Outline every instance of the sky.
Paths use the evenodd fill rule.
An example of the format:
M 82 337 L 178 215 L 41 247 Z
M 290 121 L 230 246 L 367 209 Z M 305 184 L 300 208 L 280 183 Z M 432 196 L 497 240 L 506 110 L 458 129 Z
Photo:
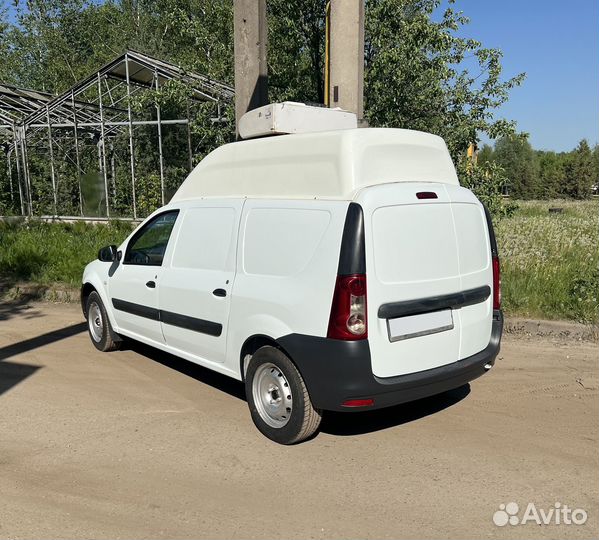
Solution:
M 460 35 L 477 39 L 486 47 L 500 48 L 503 52 L 504 77 L 510 77 L 524 72 L 528 75 L 522 86 L 512 90 L 509 101 L 497 112 L 497 116 L 517 121 L 517 130 L 529 133 L 532 146 L 537 149 L 570 151 L 585 137 L 592 146 L 599 142 L 599 0 L 456 0 L 453 8 L 463 11 L 470 19 L 470 23 L 460 30 Z M 11 13 L 12 0 L 0 0 L 0 4 L 8 5 Z M 489 142 L 483 137 L 482 142 Z
M 461 11 L 470 18 L 470 23 L 459 32 L 462 36 L 478 39 L 484 46 L 502 49 L 504 55 L 502 64 L 506 78 L 524 72 L 528 75 L 522 86 L 512 90 L 509 101 L 499 110 L 498 116 L 517 121 L 517 130 L 529 133 L 532 146 L 536 149 L 567 151 L 573 149 L 583 137 L 592 145 L 599 143 L 599 0 L 456 0 L 454 8 Z

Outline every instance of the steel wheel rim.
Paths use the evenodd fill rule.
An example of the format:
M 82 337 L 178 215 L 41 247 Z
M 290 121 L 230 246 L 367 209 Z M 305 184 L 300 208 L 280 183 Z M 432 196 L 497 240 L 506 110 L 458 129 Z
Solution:
M 288 423 L 291 416 L 293 405 L 293 398 L 290 386 L 283 372 L 275 365 L 271 363 L 265 363 L 259 367 L 254 375 L 252 383 L 252 394 L 255 406 L 262 420 L 271 427 L 276 428 L 282 428 Z
M 90 333 L 95 342 L 100 342 L 103 335 L 103 324 L 102 313 L 99 306 L 95 301 L 90 306 L 88 313 L 88 325 Z

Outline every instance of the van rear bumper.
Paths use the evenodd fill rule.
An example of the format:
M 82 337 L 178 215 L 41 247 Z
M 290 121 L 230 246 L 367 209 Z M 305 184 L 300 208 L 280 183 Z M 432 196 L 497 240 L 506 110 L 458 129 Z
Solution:
M 461 386 L 485 374 L 494 363 L 499 350 L 503 324 L 502 311 L 496 310 L 493 314 L 491 337 L 487 348 L 471 356 L 448 365 L 415 373 L 389 378 L 377 378 L 372 372 L 370 350 L 367 340 L 357 341 L 344 341 L 298 334 L 290 334 L 277 340 L 280 345 L 295 362 L 304 379 L 314 406 L 319 409 L 341 411 L 362 411 L 367 409 L 341 406 L 343 402 L 350 399 L 374 399 L 374 405 L 367 407 L 368 410 L 386 407 L 441 393 Z

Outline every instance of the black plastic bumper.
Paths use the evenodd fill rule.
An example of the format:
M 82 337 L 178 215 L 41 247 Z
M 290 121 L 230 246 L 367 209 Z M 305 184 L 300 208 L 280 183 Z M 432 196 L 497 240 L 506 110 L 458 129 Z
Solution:
M 342 407 L 342 403 L 349 399 L 374 398 L 374 404 L 367 409 L 387 407 L 441 393 L 461 386 L 481 376 L 488 371 L 487 365 L 493 365 L 499 351 L 503 324 L 503 316 L 501 311 L 494 311 L 490 342 L 485 349 L 471 356 L 448 365 L 411 374 L 382 379 L 373 375 L 368 341 L 344 341 L 298 334 L 290 334 L 277 340 L 280 345 L 295 362 L 303 377 L 315 407 L 326 410 L 347 411 L 366 410 L 363 408 Z

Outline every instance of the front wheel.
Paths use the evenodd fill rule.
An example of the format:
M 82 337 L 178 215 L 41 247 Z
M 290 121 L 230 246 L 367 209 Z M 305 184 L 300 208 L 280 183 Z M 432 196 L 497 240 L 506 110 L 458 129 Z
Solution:
M 103 352 L 111 351 L 118 349 L 121 343 L 112 328 L 102 301 L 98 293 L 94 290 L 88 297 L 86 305 L 86 310 L 88 325 L 88 331 L 92 342 L 97 349 Z
M 313 407 L 306 386 L 297 368 L 283 352 L 271 346 L 261 347 L 252 357 L 247 370 L 245 382 L 246 395 L 252 418 L 257 428 L 266 436 L 277 443 L 289 445 L 303 441 L 315 433 L 321 423 L 322 413 Z

